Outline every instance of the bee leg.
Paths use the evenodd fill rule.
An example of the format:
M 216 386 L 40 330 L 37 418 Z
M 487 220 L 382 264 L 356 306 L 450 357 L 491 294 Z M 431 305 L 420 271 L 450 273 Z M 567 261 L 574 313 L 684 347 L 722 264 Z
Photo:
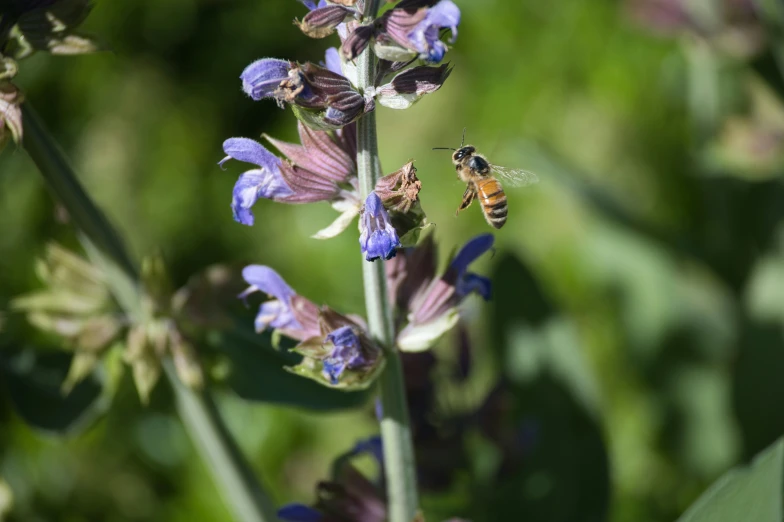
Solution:
M 476 195 L 476 191 L 473 185 L 469 184 L 466 188 L 465 193 L 464 191 L 463 199 L 460 206 L 456 212 L 456 217 L 459 213 L 459 212 L 469 207 Z

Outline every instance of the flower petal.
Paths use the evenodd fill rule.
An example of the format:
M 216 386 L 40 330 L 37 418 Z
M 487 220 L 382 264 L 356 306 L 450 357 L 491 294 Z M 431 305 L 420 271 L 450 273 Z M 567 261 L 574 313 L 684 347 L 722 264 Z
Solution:
M 375 192 L 371 192 L 366 200 L 360 221 L 360 242 L 361 250 L 365 255 L 367 261 L 373 261 L 380 258 L 387 260 L 395 256 L 396 251 L 401 245 L 397 232 L 392 225 L 389 215 L 385 209 L 381 200 Z
M 282 81 L 287 79 L 291 65 L 290 61 L 270 58 L 265 58 L 254 62 L 244 69 L 240 77 L 242 81 L 242 85 L 243 91 L 253 99 L 257 101 L 267 97 L 272 97 L 274 92 L 279 86 Z
M 342 69 L 341 60 L 337 48 L 331 47 L 326 50 L 325 55 L 325 65 L 327 69 L 337 74 L 343 74 Z
M 269 327 L 276 329 L 297 329 L 302 327 L 295 319 L 289 306 L 283 302 L 276 299 L 277 300 L 268 301 L 261 304 L 259 311 L 254 321 L 255 329 L 258 333 L 265 330 Z
M 491 248 L 494 242 L 494 236 L 488 233 L 480 235 L 468 241 L 454 257 L 450 264 L 450 271 L 454 271 L 458 274 L 463 274 L 471 263 Z
M 287 185 L 278 172 L 271 172 L 266 170 L 254 169 L 242 174 L 234 186 L 231 207 L 236 221 L 245 225 L 253 225 L 254 217 L 250 209 L 259 198 L 272 199 L 282 199 L 294 194 Z
M 489 278 L 472 273 L 467 273 L 457 281 L 456 288 L 457 296 L 464 297 L 473 292 L 477 293 L 485 300 L 490 300 L 492 293 L 492 286 L 491 281 Z
M 243 162 L 255 164 L 264 169 L 271 171 L 277 171 L 280 161 L 277 157 L 256 141 L 248 138 L 231 138 L 224 141 L 223 145 L 223 149 L 227 156 L 219 164 L 222 168 L 224 163 L 230 159 L 235 159 Z
M 268 266 L 260 265 L 249 265 L 243 269 L 242 275 L 246 282 L 256 289 L 276 298 L 284 303 L 288 304 L 291 298 L 295 293 L 293 290 L 277 272 Z
M 336 236 L 345 230 L 350 224 L 359 212 L 359 206 L 355 203 L 343 200 L 333 203 L 333 208 L 342 212 L 329 226 L 319 231 L 311 237 L 315 239 L 328 239 Z
M 410 352 L 419 352 L 424 351 L 432 347 L 442 336 L 456 325 L 459 319 L 459 313 L 455 307 L 447 313 L 441 315 L 432 321 L 421 324 L 417 324 L 411 323 L 404 328 L 397 337 L 397 346 L 401 351 Z

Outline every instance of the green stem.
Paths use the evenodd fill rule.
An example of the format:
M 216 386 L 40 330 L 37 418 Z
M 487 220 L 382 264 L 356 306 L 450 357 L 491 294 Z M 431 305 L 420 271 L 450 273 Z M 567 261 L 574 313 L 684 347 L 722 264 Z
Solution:
M 82 235 L 87 254 L 106 271 L 108 284 L 118 302 L 132 320 L 138 320 L 142 317 L 141 306 L 143 294 L 137 269 L 127 252 L 120 237 L 84 189 L 54 140 L 28 102 L 23 105 L 24 148 L 39 169 L 52 193 L 65 207 Z M 175 393 L 178 412 L 203 460 L 208 463 L 216 483 L 223 491 L 223 495 L 238 522 L 260 522 L 277 520 L 273 506 L 253 475 L 251 470 L 222 420 L 213 402 L 207 393 L 192 390 L 180 382 L 168 361 L 164 361 L 165 373 Z
M 275 509 L 273 503 L 259 485 L 236 443 L 223 422 L 214 402 L 208 393 L 195 391 L 186 386 L 178 379 L 172 363 L 167 360 L 164 365 L 165 372 L 172 384 L 175 395 L 177 409 L 184 424 L 205 463 L 207 464 L 217 483 L 221 484 L 224 499 L 233 513 L 236 520 L 247 522 L 260 522 L 277 520 Z
M 383 413 L 381 422 L 389 512 L 389 522 L 411 522 L 415 517 L 418 509 L 415 464 L 402 365 L 399 354 L 394 348 L 394 330 L 383 262 L 366 262 L 362 260 L 366 306 L 370 334 L 383 344 L 386 350 L 387 364 L 380 378 L 380 396 Z M 381 175 L 379 162 L 375 111 L 363 116 L 357 123 L 358 143 L 357 162 L 361 197 L 363 201 L 374 188 L 377 181 Z M 363 91 L 374 84 L 376 59 L 370 46 L 358 57 L 358 88 Z M 378 0 L 367 0 L 366 19 L 374 19 L 378 9 Z

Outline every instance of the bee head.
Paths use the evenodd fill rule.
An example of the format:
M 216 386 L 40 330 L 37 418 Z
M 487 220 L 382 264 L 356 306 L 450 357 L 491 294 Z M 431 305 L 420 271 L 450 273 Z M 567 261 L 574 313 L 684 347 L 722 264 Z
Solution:
M 465 158 L 469 157 L 475 153 L 475 147 L 468 145 L 469 146 L 464 146 L 456 150 L 453 155 L 452 158 L 454 162 L 459 162 Z

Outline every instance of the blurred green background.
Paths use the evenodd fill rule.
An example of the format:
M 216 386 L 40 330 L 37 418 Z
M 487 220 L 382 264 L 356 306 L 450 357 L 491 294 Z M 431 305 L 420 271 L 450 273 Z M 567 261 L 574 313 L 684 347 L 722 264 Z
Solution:
M 463 190 L 445 153 L 431 147 L 457 145 L 461 132 L 495 163 L 535 170 L 542 182 L 529 189 L 509 190 L 510 220 L 497 234 L 496 253 L 477 262 L 476 271 L 493 276 L 497 296 L 488 306 L 470 300 L 465 313 L 474 365 L 467 379 L 454 379 L 456 337 L 445 338 L 433 376 L 436 388 L 429 414 L 446 418 L 464 415 L 461 464 L 442 488 L 423 496 L 428 521 L 458 515 L 475 520 L 588 521 L 673 521 L 722 472 L 762 450 L 784 432 L 784 330 L 784 227 L 782 75 L 775 60 L 782 43 L 766 39 L 771 21 L 746 14 L 744 1 L 693 2 L 689 12 L 699 29 L 665 13 L 681 1 L 463 0 L 459 40 L 446 57 L 456 68 L 443 88 L 407 111 L 378 110 L 381 158 L 386 173 L 416 158 L 423 206 L 434 224 L 442 259 L 466 239 L 489 230 L 477 207 L 454 217 Z M 229 207 L 232 185 L 243 169 L 237 162 L 220 171 L 221 142 L 228 137 L 269 135 L 296 142 L 295 117 L 270 102 L 253 102 L 240 91 L 239 73 L 261 56 L 317 61 L 337 39 L 309 40 L 290 22 L 305 10 L 295 0 L 118 0 L 99 2 L 83 27 L 112 51 L 79 57 L 34 56 L 24 61 L 16 81 L 62 145 L 86 187 L 124 235 L 135 257 L 162 252 L 177 287 L 208 265 L 258 263 L 274 266 L 299 293 L 348 313 L 364 313 L 356 227 L 327 242 L 308 238 L 336 216 L 327 205 L 297 206 L 258 202 L 254 228 L 235 224 Z M 0 400 L 0 473 L 15 497 L 11 521 L 229 520 L 229 514 L 175 414 L 165 382 L 156 387 L 149 407 L 142 406 L 126 373 L 105 416 L 88 430 L 62 438 L 34 431 L 14 412 L 4 386 Z M 327 476 L 331 459 L 377 429 L 370 404 L 361 409 L 327 413 L 245 400 L 226 390 L 217 398 L 230 427 L 278 503 L 312 501 L 315 483 Z M 24 151 L 9 145 L 0 157 L 0 307 L 13 297 L 41 286 L 32 267 L 50 239 L 70 240 L 73 234 Z M 3 345 L 45 342 L 11 313 Z M 498 430 L 516 458 L 507 460 L 504 445 L 487 433 Z

